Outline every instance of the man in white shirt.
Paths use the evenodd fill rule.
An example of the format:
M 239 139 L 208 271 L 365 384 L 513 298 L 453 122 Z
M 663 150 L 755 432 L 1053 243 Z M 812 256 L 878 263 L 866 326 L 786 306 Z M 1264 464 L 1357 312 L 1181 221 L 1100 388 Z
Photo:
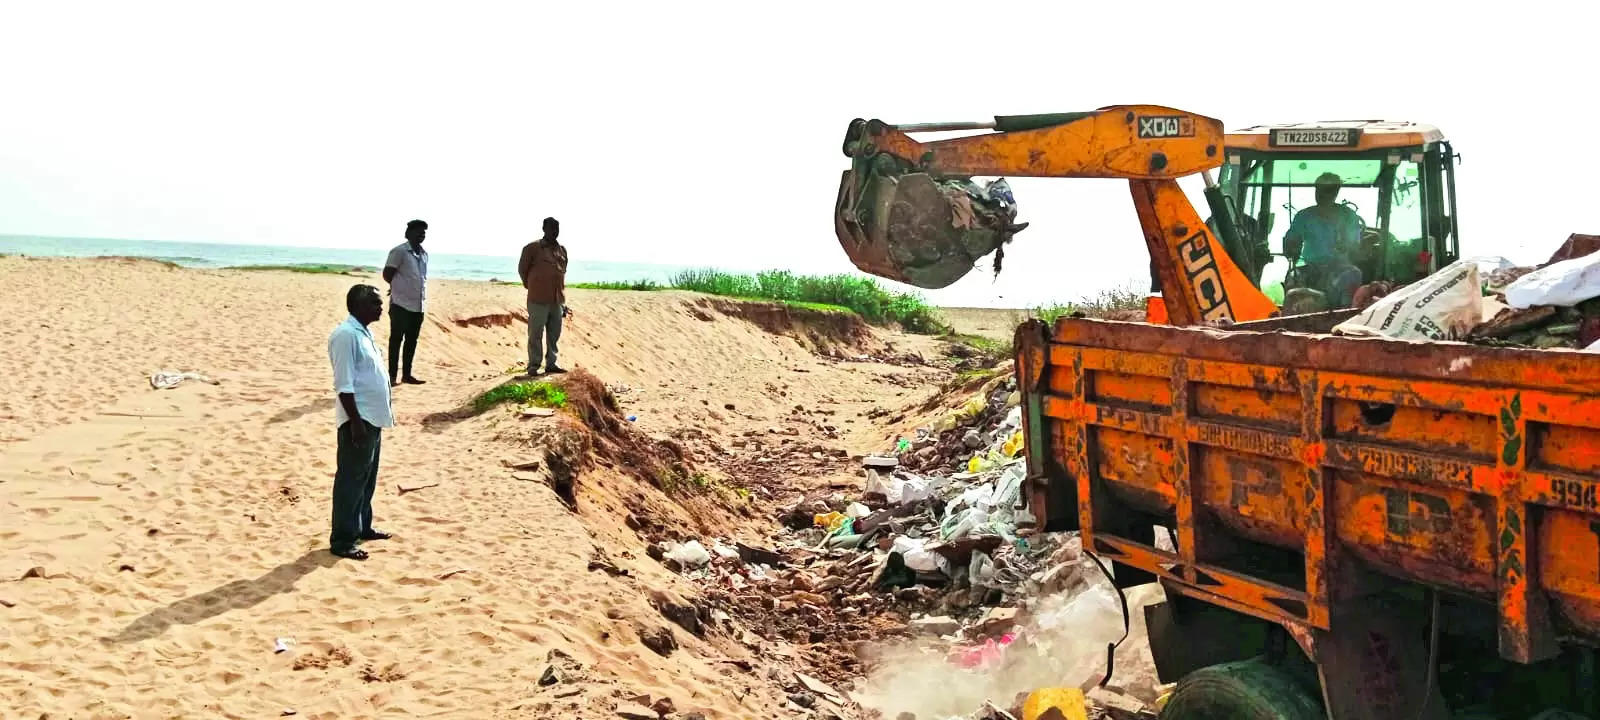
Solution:
M 425 384 L 413 376 L 413 365 L 418 335 L 423 323 L 428 254 L 422 247 L 428 224 L 421 220 L 412 220 L 406 226 L 405 241 L 390 250 L 382 272 L 383 277 L 390 286 L 390 303 L 391 325 L 389 341 L 389 374 L 392 385 L 402 381 L 408 384 Z M 403 356 L 403 366 L 396 365 Z
M 336 556 L 364 561 L 369 555 L 356 545 L 361 541 L 389 539 L 390 535 L 373 528 L 372 500 L 376 487 L 382 428 L 393 427 L 389 377 L 384 370 L 384 362 L 368 327 L 382 316 L 383 301 L 376 287 L 362 284 L 352 287 L 347 294 L 348 318 L 333 330 L 328 340 L 328 350 L 338 402 L 336 408 L 337 436 L 337 465 L 333 488 L 330 550 Z

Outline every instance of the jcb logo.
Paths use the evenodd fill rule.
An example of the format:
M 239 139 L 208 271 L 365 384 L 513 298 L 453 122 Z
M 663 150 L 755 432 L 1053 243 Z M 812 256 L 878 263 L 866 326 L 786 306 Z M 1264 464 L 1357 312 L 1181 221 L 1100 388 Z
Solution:
M 1207 233 L 1201 231 L 1183 241 L 1179 247 L 1180 256 L 1184 262 L 1183 270 L 1191 286 L 1193 296 L 1197 302 L 1200 316 L 1203 321 L 1234 320 Z
M 1138 125 L 1137 134 L 1139 139 L 1156 139 L 1186 137 L 1193 137 L 1195 133 L 1193 117 L 1185 116 L 1142 116 L 1137 118 Z

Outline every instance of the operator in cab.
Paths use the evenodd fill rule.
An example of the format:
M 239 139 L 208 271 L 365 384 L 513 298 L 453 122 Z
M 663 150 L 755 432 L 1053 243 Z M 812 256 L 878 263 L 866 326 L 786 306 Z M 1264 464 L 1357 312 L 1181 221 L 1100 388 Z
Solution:
M 1349 307 L 1355 290 L 1362 282 L 1362 272 L 1350 260 L 1359 246 L 1362 222 L 1354 210 L 1336 201 L 1343 181 L 1336 173 L 1327 172 L 1315 179 L 1315 205 L 1296 213 L 1284 238 L 1284 248 L 1291 261 L 1303 260 L 1308 286 L 1325 292 L 1332 307 Z

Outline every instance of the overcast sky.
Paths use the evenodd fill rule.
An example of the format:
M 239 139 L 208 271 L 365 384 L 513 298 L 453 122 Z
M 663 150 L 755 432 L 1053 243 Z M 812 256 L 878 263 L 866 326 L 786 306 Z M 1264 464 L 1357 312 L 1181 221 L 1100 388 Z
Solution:
M 1087 110 L 1113 104 L 1153 102 L 1221 118 L 1229 129 L 1262 123 L 1351 118 L 1407 119 L 1439 125 L 1460 151 L 1459 210 L 1465 252 L 1540 261 L 1571 232 L 1597 232 L 1592 165 L 1597 101 L 1589 10 L 1538 2 L 1484 4 L 1375 2 L 1214 3 L 930 2 L 905 3 L 353 3 L 7 3 L 0 12 L 0 233 L 343 247 L 388 247 L 412 216 L 429 220 L 432 251 L 506 255 L 537 235 L 540 218 L 557 215 L 574 258 L 836 271 L 850 268 L 830 225 L 846 125 L 855 116 L 905 122 L 980 119 L 1000 114 Z M 1017 237 L 998 282 L 980 270 L 934 300 L 1002 305 L 1072 298 L 1147 278 L 1147 261 L 1125 182 L 1019 179 L 1013 185 L 1028 229 Z

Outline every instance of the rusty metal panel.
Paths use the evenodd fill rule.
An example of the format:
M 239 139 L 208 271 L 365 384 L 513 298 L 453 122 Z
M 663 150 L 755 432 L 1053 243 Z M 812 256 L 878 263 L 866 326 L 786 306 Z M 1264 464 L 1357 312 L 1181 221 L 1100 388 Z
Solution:
M 1600 626 L 1600 523 L 1594 516 L 1573 511 L 1553 510 L 1543 513 L 1538 522 L 1537 544 L 1539 548 L 1540 585 L 1552 594 L 1563 623 L 1567 628 L 1580 631 Z
M 1148 512 L 1171 515 L 1177 495 L 1173 483 L 1173 448 L 1171 439 L 1100 427 L 1092 429 L 1091 441 L 1098 450 L 1095 454 L 1096 468 L 1100 479 L 1125 502 Z
M 1444 454 L 1491 464 L 1500 442 L 1496 418 L 1489 415 L 1383 404 L 1378 406 L 1368 405 L 1335 396 L 1329 403 L 1333 427 L 1328 437 L 1393 447 Z
M 1466 590 L 1487 598 L 1495 589 L 1495 555 L 1493 551 L 1494 512 L 1492 499 L 1480 495 L 1396 481 L 1392 479 L 1340 471 L 1336 473 L 1333 496 L 1336 538 L 1356 555 L 1393 575 Z
M 1600 642 L 1600 355 L 1275 333 L 1241 332 L 1071 319 L 1057 322 L 1046 354 L 1072 376 L 1051 379 L 1064 393 L 1043 403 L 1061 453 L 1079 493 L 1086 545 L 1171 582 L 1175 591 L 1290 626 L 1335 630 L 1330 588 L 1342 582 L 1345 555 L 1392 578 L 1442 587 L 1496 601 L 1501 655 L 1527 663 L 1555 653 L 1556 629 Z M 1222 569 L 1212 548 L 1232 547 L 1223 535 L 1304 553 L 1304 593 L 1243 572 L 1234 560 Z M 1166 555 L 1114 534 L 1093 532 L 1098 512 L 1109 529 L 1127 525 L 1108 514 L 1131 510 L 1174 516 L 1179 552 Z
M 1076 396 L 1076 389 L 1081 379 L 1074 368 L 1051 365 L 1044 373 L 1045 385 L 1049 393 L 1063 397 L 1069 398 Z
M 1280 392 L 1263 389 L 1253 389 L 1197 383 L 1191 389 L 1192 407 L 1189 414 L 1194 418 L 1218 421 L 1241 422 L 1287 432 L 1296 432 L 1300 425 L 1301 415 L 1301 399 L 1298 393 Z
M 1600 475 L 1600 439 L 1600 435 L 1590 429 L 1556 425 L 1541 425 L 1530 428 L 1528 468 L 1562 471 L 1578 474 Z
M 1089 371 L 1099 371 L 1124 375 L 1138 375 L 1165 379 L 1171 376 L 1175 360 L 1171 357 L 1153 353 L 1110 352 L 1088 349 L 1083 351 L 1083 369 Z
M 1217 520 L 1243 537 L 1284 548 L 1299 548 L 1306 530 L 1304 492 L 1299 492 L 1303 483 L 1303 468 L 1294 460 L 1247 454 L 1202 446 L 1194 449 L 1193 476 L 1199 478 L 1197 485 L 1201 503 L 1216 515 Z
M 1299 375 L 1293 368 L 1280 368 L 1234 362 L 1204 361 L 1191 360 L 1186 363 L 1188 380 L 1199 385 L 1219 385 L 1261 391 L 1298 394 L 1301 386 Z
M 1169 377 L 1155 377 L 1125 374 L 1106 371 L 1090 372 L 1090 379 L 1088 384 L 1089 400 L 1096 403 L 1151 408 L 1168 408 L 1172 406 L 1172 397 Z

